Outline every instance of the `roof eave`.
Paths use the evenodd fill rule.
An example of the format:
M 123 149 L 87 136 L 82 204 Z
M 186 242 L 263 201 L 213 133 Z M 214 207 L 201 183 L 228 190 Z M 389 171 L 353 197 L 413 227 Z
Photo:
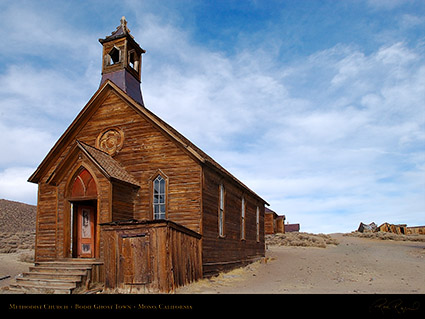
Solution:
M 87 111 L 94 102 L 101 98 L 106 97 L 107 90 L 105 88 L 113 82 L 108 80 L 101 86 L 99 88 L 93 95 L 77 116 L 64 132 L 51 149 L 39 165 L 33 174 L 28 178 L 27 182 L 37 183 L 41 180 L 42 174 L 44 170 L 50 161 L 54 153 L 58 148 L 62 146 L 68 136 L 77 128 L 79 123 L 85 115 Z

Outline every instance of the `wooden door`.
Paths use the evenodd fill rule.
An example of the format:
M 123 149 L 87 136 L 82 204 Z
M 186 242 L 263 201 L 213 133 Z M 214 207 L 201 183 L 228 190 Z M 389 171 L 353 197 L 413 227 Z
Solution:
M 95 207 L 79 205 L 77 212 L 77 258 L 93 258 L 95 255 L 95 218 L 96 216 L 95 211 Z
M 118 279 L 120 283 L 139 285 L 147 284 L 150 282 L 151 274 L 151 261 L 149 247 L 149 236 L 146 234 L 133 234 L 129 235 L 121 235 L 120 245 L 121 249 L 119 259 L 119 270 Z

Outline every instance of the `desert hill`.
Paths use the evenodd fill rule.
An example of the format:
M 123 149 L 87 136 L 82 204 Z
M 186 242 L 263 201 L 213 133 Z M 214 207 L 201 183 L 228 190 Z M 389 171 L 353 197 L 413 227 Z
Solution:
M 34 247 L 35 231 L 36 211 L 37 207 L 33 205 L 2 199 L 0 199 L 0 253 L 13 253 L 20 249 L 31 249 Z
M 37 207 L 36 206 L 14 201 L 4 200 L 6 199 L 0 199 L 0 232 L 31 232 L 35 231 L 36 211 Z

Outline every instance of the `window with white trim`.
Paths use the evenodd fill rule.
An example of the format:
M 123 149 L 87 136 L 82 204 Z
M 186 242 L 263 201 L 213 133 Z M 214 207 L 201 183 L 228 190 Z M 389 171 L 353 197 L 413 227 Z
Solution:
M 241 239 L 244 240 L 245 238 L 245 217 L 246 207 L 245 200 L 244 196 L 242 196 L 241 209 Z
M 260 218 L 259 220 L 260 213 L 259 208 L 257 205 L 256 212 L 256 239 L 258 243 L 260 240 Z
M 225 205 L 224 192 L 224 188 L 223 184 L 220 184 L 219 189 L 219 217 L 218 215 L 219 236 L 222 237 L 224 236 L 224 209 Z
M 153 182 L 153 219 L 165 219 L 166 217 L 166 204 L 165 183 L 165 179 L 160 175 L 159 174 Z

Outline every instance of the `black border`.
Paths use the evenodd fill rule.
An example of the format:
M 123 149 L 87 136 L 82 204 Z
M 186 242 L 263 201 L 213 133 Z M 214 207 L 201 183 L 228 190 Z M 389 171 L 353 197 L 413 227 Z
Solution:
M 183 315 L 220 315 L 221 317 L 247 315 L 251 316 L 266 314 L 272 314 L 277 318 L 290 315 L 302 316 L 306 315 L 329 316 L 357 316 L 379 318 L 416 318 L 425 317 L 425 295 L 421 294 L 404 295 L 392 294 L 352 294 L 348 295 L 336 294 L 319 295 L 315 294 L 263 294 L 259 295 L 255 294 L 236 295 L 228 294 L 155 294 L 124 295 L 104 294 L 80 295 L 38 295 L 4 294 L 0 296 L 1 304 L 0 313 L 7 314 L 7 319 L 27 314 L 54 315 L 57 319 L 58 315 L 75 314 L 79 316 L 89 314 L 113 314 L 126 315 L 161 314 L 165 313 Z

